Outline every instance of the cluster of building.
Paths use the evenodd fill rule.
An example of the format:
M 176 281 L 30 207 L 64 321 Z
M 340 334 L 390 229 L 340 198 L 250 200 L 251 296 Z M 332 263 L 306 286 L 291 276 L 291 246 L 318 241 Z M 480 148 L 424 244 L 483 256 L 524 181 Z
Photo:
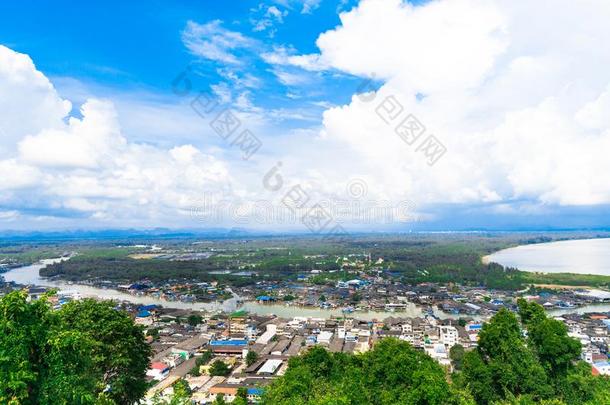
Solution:
M 342 309 L 347 312 L 360 311 L 412 311 L 418 307 L 428 312 L 433 309 L 452 315 L 475 316 L 491 316 L 502 307 L 515 309 L 517 300 L 524 293 L 512 291 L 493 290 L 482 287 L 465 286 L 456 284 L 450 286 L 433 283 L 423 283 L 413 286 L 404 284 L 398 281 L 380 277 L 362 277 L 345 281 L 339 280 L 333 286 L 288 282 L 260 281 L 253 286 L 242 287 L 236 290 L 242 300 L 270 304 L 285 304 L 304 307 L 328 309 Z M 524 298 L 538 302 L 548 310 L 565 310 L 602 302 L 610 302 L 610 296 L 599 296 L 588 294 L 587 290 L 558 289 L 533 292 Z
M 164 283 L 161 285 L 147 281 L 143 281 L 135 283 L 122 284 L 114 286 L 117 290 L 128 293 L 135 296 L 145 296 L 170 302 L 179 301 L 187 303 L 202 302 L 208 302 L 231 298 L 232 294 L 229 290 L 215 282 L 194 282 Z
M 568 329 L 568 335 L 580 341 L 582 346 L 582 359 L 591 365 L 594 374 L 606 375 L 610 375 L 610 313 L 593 313 L 588 315 L 568 314 L 561 317 Z
M 171 395 L 173 383 L 180 378 L 184 378 L 193 391 L 193 401 L 203 404 L 212 402 L 220 395 L 228 402 L 233 401 L 240 392 L 251 402 L 256 402 L 269 383 L 286 372 L 288 360 L 314 345 L 323 346 L 332 352 L 363 353 L 371 349 L 379 339 L 391 337 L 406 341 L 429 355 L 451 371 L 453 366 L 450 353 L 452 347 L 459 344 L 467 350 L 476 347 L 482 322 L 469 317 L 458 319 L 439 319 L 431 314 L 418 317 L 389 317 L 382 320 L 360 320 L 347 316 L 327 319 L 299 317 L 288 319 L 272 316 L 261 316 L 240 312 L 229 315 L 205 315 L 201 324 L 194 327 L 183 323 L 175 323 L 176 310 L 171 314 L 165 309 L 149 311 L 152 321 L 147 328 L 159 328 L 159 338 L 152 343 L 156 354 L 148 374 L 150 378 L 159 381 L 150 391 L 148 397 L 150 401 L 157 395 Z M 555 318 L 565 322 L 571 336 L 580 340 L 583 346 L 582 358 L 591 364 L 594 373 L 610 375 L 610 365 L 608 358 L 610 339 L 610 314 L 596 313 L 584 315 L 570 314 Z M 221 361 L 227 365 L 230 371 L 226 376 L 209 375 L 211 366 L 216 361 Z M 191 372 L 197 364 L 197 358 L 205 355 L 212 358 L 206 363 L 199 366 L 196 374 Z M 255 362 L 245 363 L 249 352 L 256 352 Z M 185 310 L 181 317 L 188 315 Z
M 476 347 L 479 333 L 487 316 L 463 316 L 458 319 L 442 319 L 424 310 L 418 316 L 403 316 L 398 312 L 379 320 L 362 320 L 355 314 L 344 313 L 343 316 L 326 318 L 298 317 L 284 318 L 271 315 L 258 315 L 241 311 L 229 314 L 200 312 L 183 309 L 166 308 L 154 305 L 140 306 L 125 302 L 117 305 L 131 313 L 136 323 L 144 326 L 147 339 L 153 351 L 153 356 L 147 375 L 152 385 L 145 400 L 151 404 L 156 397 L 172 396 L 175 381 L 183 379 L 190 385 L 193 402 L 207 405 L 220 396 L 230 403 L 239 395 L 245 395 L 250 403 L 258 402 L 267 385 L 287 371 L 289 359 L 318 344 L 332 352 L 363 353 L 372 349 L 380 339 L 391 337 L 405 341 L 429 355 L 450 371 L 453 367 L 450 351 L 457 344 L 468 350 Z M 570 336 L 579 340 L 582 345 L 582 359 L 591 365 L 593 374 L 610 375 L 610 313 L 597 312 L 585 314 L 570 313 L 553 315 L 565 323 Z M 420 287 L 416 296 L 406 294 L 406 301 L 429 305 L 437 298 L 444 298 L 443 302 L 460 303 L 456 297 L 466 297 L 466 304 L 474 302 L 485 312 L 494 313 L 500 308 L 507 307 L 514 310 L 515 297 L 486 290 L 469 289 L 467 294 L 429 285 Z M 50 298 L 56 309 L 73 299 L 80 299 L 78 293 L 62 292 Z M 555 300 L 566 302 L 568 297 L 558 297 L 542 293 L 524 297 L 544 305 Z M 47 291 L 43 287 L 29 287 L 30 299 L 35 299 Z M 227 371 L 218 376 L 214 369 L 214 362 L 223 362 Z M 349 287 L 361 291 L 367 284 L 347 283 Z

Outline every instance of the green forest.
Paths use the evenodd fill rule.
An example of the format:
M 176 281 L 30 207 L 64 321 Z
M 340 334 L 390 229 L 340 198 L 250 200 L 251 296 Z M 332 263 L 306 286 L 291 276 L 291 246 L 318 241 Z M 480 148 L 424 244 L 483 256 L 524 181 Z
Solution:
M 484 263 L 482 257 L 507 247 L 562 239 L 543 236 L 514 234 L 502 235 L 466 235 L 368 236 L 355 236 L 339 241 L 324 241 L 314 238 L 278 238 L 213 241 L 194 251 L 191 245 L 182 241 L 168 245 L 167 251 L 177 254 L 188 252 L 209 252 L 211 257 L 195 260 L 172 260 L 157 258 L 143 260 L 130 257 L 134 249 L 111 246 L 99 247 L 86 247 L 71 246 L 77 254 L 70 260 L 48 266 L 41 271 L 41 275 L 75 281 L 109 281 L 117 283 L 147 280 L 156 283 L 179 280 L 201 282 L 218 281 L 236 286 L 250 285 L 262 279 L 273 281 L 295 281 L 299 275 L 314 270 L 340 270 L 338 259 L 350 256 L 363 257 L 368 254 L 373 258 L 384 258 L 384 263 L 378 267 L 384 270 L 384 276 L 412 285 L 424 282 L 454 283 L 506 290 L 519 290 L 531 284 L 553 284 L 610 287 L 610 277 L 597 275 L 528 273 L 494 263 Z M 347 279 L 355 277 L 358 268 L 341 274 Z M 246 271 L 252 275 L 218 274 L 225 271 L 239 272 Z M 324 273 L 335 282 L 338 274 Z M 364 267 L 364 271 L 375 267 L 373 262 Z

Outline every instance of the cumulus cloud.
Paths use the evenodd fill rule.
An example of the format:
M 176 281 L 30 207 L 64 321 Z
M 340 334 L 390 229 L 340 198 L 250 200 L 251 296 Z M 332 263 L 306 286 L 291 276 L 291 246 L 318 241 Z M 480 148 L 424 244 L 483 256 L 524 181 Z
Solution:
M 143 226 L 150 221 L 151 226 L 177 224 L 186 219 L 179 216 L 181 210 L 188 211 L 206 190 L 220 190 L 232 186 L 232 180 L 225 163 L 189 144 L 180 145 L 167 149 L 129 141 L 122 133 L 119 118 L 113 103 L 107 100 L 89 99 L 80 107 L 81 118 L 69 115 L 70 103 L 60 98 L 53 86 L 35 67 L 31 60 L 26 56 L 3 47 L 0 50 L 4 62 L 0 71 L 0 88 L 11 88 L 18 97 L 11 100 L 0 96 L 0 104 L 10 104 L 12 110 L 7 111 L 0 110 L 0 121 L 11 123 L 3 128 L 3 137 L 0 144 L 5 151 L 12 151 L 11 155 L 0 160 L 0 195 L 0 221 L 13 221 L 21 211 L 35 213 L 30 218 L 66 217 L 89 218 L 91 226 L 101 221 L 106 224 Z M 13 111 L 20 117 L 15 126 L 8 119 Z M 30 113 L 34 122 L 29 122 Z
M 81 109 L 83 119 L 70 118 L 67 126 L 63 129 L 44 129 L 35 135 L 27 135 L 18 145 L 20 157 L 23 162 L 42 167 L 49 166 L 83 168 L 96 168 L 101 164 L 100 160 L 111 156 L 122 148 L 127 141 L 121 136 L 115 110 L 112 103 L 93 99 L 85 103 Z
M 71 103 L 60 98 L 49 80 L 40 72 L 35 69 L 31 58 L 27 55 L 15 52 L 0 44 L 0 96 L 0 113 L 2 117 L 0 121 L 0 136 L 2 140 L 0 144 L 0 157 L 5 157 L 13 153 L 17 141 L 26 135 L 37 132 L 42 129 L 54 129 L 62 127 L 62 118 L 66 116 L 71 109 Z
M 333 163 L 340 168 L 340 156 L 349 156 L 348 170 L 365 172 L 388 193 L 408 193 L 423 203 L 481 203 L 530 199 L 542 204 L 579 205 L 610 203 L 610 184 L 602 177 L 610 168 L 606 155 L 610 140 L 608 92 L 610 55 L 603 44 L 610 35 L 610 4 L 601 0 L 578 4 L 568 1 L 558 1 L 550 8 L 541 3 L 467 0 L 440 0 L 416 6 L 399 0 L 362 0 L 358 7 L 340 15 L 342 24 L 318 37 L 319 55 L 305 55 L 328 69 L 334 69 L 364 78 L 373 77 L 382 81 L 381 87 L 366 97 L 353 97 L 349 104 L 328 109 L 324 114 L 321 139 L 343 145 L 342 153 Z M 408 146 L 393 130 L 407 114 L 412 114 L 447 147 L 447 152 L 433 167 L 428 166 L 425 157 L 417 151 L 419 142 Z M 376 113 L 376 109 L 389 96 L 400 102 L 402 114 L 388 124 Z M 282 49 L 266 58 L 273 62 L 295 65 L 293 57 Z
M 35 68 L 29 57 L 0 46 L 0 95 L 0 117 L 0 178 L 0 211 L 11 220 L 27 211 L 40 218 L 75 215 L 104 223 L 169 225 L 198 200 L 203 192 L 216 192 L 236 201 L 253 201 L 258 198 L 281 199 L 281 192 L 271 195 L 261 188 L 261 177 L 280 161 L 285 188 L 299 183 L 316 199 L 345 195 L 346 182 L 354 178 L 367 182 L 367 198 L 383 201 L 414 201 L 424 218 L 433 218 L 426 207 L 472 206 L 460 212 L 505 215 L 538 215 L 562 206 L 586 207 L 610 203 L 610 184 L 604 176 L 610 169 L 610 70 L 610 53 L 606 51 L 610 30 L 610 2 L 591 0 L 585 3 L 557 0 L 551 8 L 541 2 L 525 1 L 438 0 L 417 5 L 398 0 L 362 0 L 358 6 L 340 15 L 340 24 L 317 38 L 318 53 L 301 55 L 294 48 L 278 46 L 260 55 L 275 75 L 293 90 L 303 84 L 303 71 L 356 76 L 364 81 L 346 104 L 323 104 L 322 120 L 291 109 L 264 110 L 254 105 L 250 90 L 257 85 L 230 88 L 224 81 L 211 87 L 217 97 L 245 113 L 241 122 L 265 142 L 254 163 L 226 158 L 233 152 L 231 144 L 210 145 L 205 151 L 190 139 L 162 147 L 127 138 L 120 121 L 150 121 L 150 125 L 130 123 L 129 128 L 166 131 L 178 115 L 172 110 L 164 121 L 161 106 L 121 119 L 114 102 L 91 98 L 78 107 L 82 113 L 74 115 L 70 101 L 62 99 L 48 79 Z M 184 43 L 193 54 L 240 70 L 240 53 L 253 54 L 256 42 L 215 22 L 204 24 L 189 22 L 183 34 Z M 395 129 L 411 114 L 426 128 L 421 137 L 406 142 Z M 431 166 L 422 144 L 431 134 L 446 147 L 446 153 Z M 286 119 L 317 120 L 303 128 L 272 127 Z M 372 77 L 374 86 L 364 85 Z

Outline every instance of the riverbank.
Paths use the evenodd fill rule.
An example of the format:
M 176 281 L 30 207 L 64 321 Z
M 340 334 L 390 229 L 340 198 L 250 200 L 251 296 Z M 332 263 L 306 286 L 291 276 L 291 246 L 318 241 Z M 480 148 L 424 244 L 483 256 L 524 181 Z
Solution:
M 519 270 L 525 283 L 547 288 L 578 288 L 589 287 L 610 289 L 610 238 L 596 238 L 594 239 L 578 239 L 523 245 L 500 250 L 496 252 L 481 258 L 482 264 L 496 263 L 508 268 L 515 268 Z
M 522 245 L 501 250 L 484 257 L 487 262 L 494 262 L 507 267 L 517 268 L 526 272 L 542 273 L 546 274 L 553 273 L 590 275 L 605 276 L 610 277 L 610 238 L 597 238 L 595 239 L 577 239 Z
M 334 318 L 346 316 L 358 319 L 369 320 L 381 320 L 391 317 L 420 317 L 426 314 L 431 314 L 440 319 L 472 318 L 476 320 L 488 318 L 492 313 L 476 314 L 454 313 L 445 312 L 433 306 L 427 305 L 418 305 L 412 302 L 405 302 L 399 310 L 392 311 L 364 310 L 355 310 L 345 314 L 341 308 L 322 308 L 311 306 L 302 306 L 289 303 L 284 304 L 272 303 L 263 304 L 257 301 L 243 301 L 241 297 L 231 290 L 232 298 L 227 300 L 208 303 L 200 302 L 193 302 L 169 301 L 141 294 L 130 294 L 110 288 L 102 288 L 85 285 L 46 279 L 39 275 L 40 269 L 49 264 L 70 259 L 68 257 L 44 260 L 36 264 L 10 270 L 4 274 L 6 281 L 22 285 L 33 285 L 59 289 L 62 294 L 120 301 L 141 305 L 157 305 L 162 307 L 186 310 L 229 313 L 241 310 L 260 315 L 274 315 L 287 318 L 299 317 L 316 318 Z M 564 309 L 548 309 L 548 313 L 556 316 L 567 313 L 580 313 L 602 311 L 610 311 L 610 304 L 590 304 Z

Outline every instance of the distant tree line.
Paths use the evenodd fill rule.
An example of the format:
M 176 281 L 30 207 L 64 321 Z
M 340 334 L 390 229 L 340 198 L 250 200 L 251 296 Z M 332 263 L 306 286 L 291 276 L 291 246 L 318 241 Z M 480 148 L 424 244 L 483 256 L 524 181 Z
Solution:
M 128 257 L 119 249 L 90 250 L 69 260 L 51 265 L 41 270 L 41 275 L 48 277 L 56 276 L 70 281 L 95 280 L 108 280 L 116 282 L 132 282 L 147 279 L 155 283 L 162 283 L 172 280 L 208 282 L 218 281 L 236 286 L 252 285 L 262 278 L 271 281 L 285 281 L 296 280 L 298 276 L 316 269 L 326 271 L 321 275 L 315 276 L 310 281 L 316 284 L 324 284 L 354 276 L 352 272 L 338 271 L 341 265 L 335 258 L 357 253 L 363 261 L 365 253 L 370 253 L 374 262 L 379 257 L 385 260 L 377 266 L 386 271 L 385 275 L 408 284 L 416 284 L 424 282 L 453 283 L 506 290 L 518 290 L 535 283 L 606 286 L 610 284 L 610 277 L 604 276 L 561 274 L 537 274 L 524 272 L 494 263 L 484 264 L 481 256 L 518 243 L 532 243 L 549 241 L 549 236 L 530 236 L 522 239 L 481 237 L 454 237 L 413 237 L 414 240 L 395 237 L 386 239 L 354 238 L 341 242 L 329 242 L 325 244 L 307 239 L 297 239 L 284 249 L 277 247 L 289 242 L 280 240 L 255 241 L 254 246 L 229 243 L 231 250 L 226 255 L 220 254 L 202 260 L 178 261 L 155 259 L 139 260 Z M 217 273 L 226 270 L 255 272 L 256 275 L 248 276 Z

